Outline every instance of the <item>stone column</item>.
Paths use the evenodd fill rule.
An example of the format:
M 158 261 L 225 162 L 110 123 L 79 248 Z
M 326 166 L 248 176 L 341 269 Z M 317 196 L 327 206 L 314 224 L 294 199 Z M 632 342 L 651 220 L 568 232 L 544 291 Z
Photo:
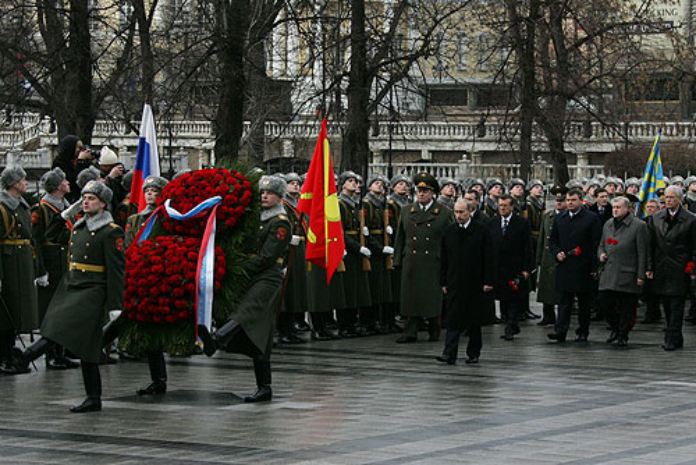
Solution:
M 421 159 L 424 160 L 432 160 L 432 155 L 428 148 L 424 148 L 422 149 L 421 150 Z
M 580 178 L 581 177 L 588 177 L 589 175 L 588 164 L 589 166 L 589 155 L 585 153 L 577 153 L 577 173 L 576 177 Z
M 463 154 L 461 158 L 458 162 L 458 176 L 459 180 L 471 177 L 471 166 L 472 162 L 468 159 L 466 154 Z
M 548 180 L 546 178 L 546 163 L 541 156 L 537 156 L 532 164 L 532 179 L 538 179 L 542 180 L 545 184 Z

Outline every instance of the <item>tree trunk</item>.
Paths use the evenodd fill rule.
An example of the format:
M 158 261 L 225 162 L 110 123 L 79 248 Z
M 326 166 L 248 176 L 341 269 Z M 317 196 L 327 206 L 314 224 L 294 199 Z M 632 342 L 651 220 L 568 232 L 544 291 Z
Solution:
M 536 79 L 535 71 L 536 59 L 535 53 L 536 41 L 536 23 L 539 12 L 539 0 L 530 0 L 528 15 L 525 19 L 525 34 L 519 62 L 521 77 L 520 89 L 521 93 L 520 110 L 520 177 L 524 180 L 528 180 L 531 173 L 531 164 L 533 160 L 532 143 L 533 133 L 532 131 L 537 102 L 535 83 Z
M 267 108 L 270 103 L 268 84 L 266 76 L 266 59 L 264 46 L 264 42 L 260 40 L 250 45 L 247 72 L 249 92 L 249 97 L 248 101 L 249 107 L 249 115 L 251 124 L 248 140 L 248 147 L 249 161 L 258 166 L 262 165 L 265 157 L 265 124 L 267 117 Z
M 216 4 L 218 21 L 216 33 L 220 73 L 220 100 L 214 124 L 216 139 L 215 147 L 216 165 L 221 166 L 231 166 L 238 158 L 241 138 L 243 133 L 244 115 L 244 106 L 246 83 L 244 72 L 244 53 L 249 17 L 249 0 L 218 0 Z
M 369 159 L 369 130 L 370 126 L 368 109 L 369 99 L 369 82 L 367 68 L 367 37 L 365 31 L 365 0 L 351 0 L 351 36 L 350 40 L 351 48 L 351 66 L 347 93 L 348 99 L 348 109 L 341 164 L 342 171 L 350 169 L 366 177 Z
M 545 132 L 551 157 L 551 161 L 553 166 L 554 180 L 554 184 L 564 186 L 570 180 L 567 162 L 567 155 L 564 148 L 563 129 L 563 125 L 560 125 L 560 133 L 556 130 L 551 129 L 551 130 Z
M 154 76 L 155 76 L 154 67 L 154 56 L 152 50 L 150 28 L 151 21 L 147 14 L 145 6 L 144 0 L 132 0 L 135 15 L 138 27 L 138 32 L 140 44 L 141 64 L 141 84 L 144 103 L 152 104 L 153 98 Z M 150 10 L 154 12 L 154 4 Z

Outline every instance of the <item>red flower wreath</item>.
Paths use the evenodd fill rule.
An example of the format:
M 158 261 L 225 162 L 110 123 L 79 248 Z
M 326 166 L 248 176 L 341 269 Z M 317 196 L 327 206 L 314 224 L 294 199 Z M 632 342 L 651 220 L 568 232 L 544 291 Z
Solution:
M 127 252 L 124 307 L 127 317 L 140 323 L 152 323 L 171 324 L 192 318 L 194 314 L 195 292 L 195 282 L 200 239 L 196 238 L 175 236 L 160 236 L 153 240 L 147 240 L 130 247 Z M 214 285 L 216 290 L 220 288 L 226 269 L 225 257 L 221 247 L 215 247 L 215 258 Z
M 186 213 L 203 201 L 215 196 L 221 196 L 223 200 L 219 205 L 216 213 L 218 231 L 234 228 L 237 223 L 244 214 L 252 199 L 253 195 L 250 182 L 241 172 L 220 168 L 213 168 L 193 171 L 183 174 L 165 186 L 157 204 L 162 205 L 166 200 L 171 199 L 170 206 L 182 213 Z M 205 222 L 208 215 L 207 211 L 187 221 L 179 221 L 173 220 L 164 212 L 162 218 L 162 227 L 170 233 L 188 236 L 201 237 L 205 228 Z

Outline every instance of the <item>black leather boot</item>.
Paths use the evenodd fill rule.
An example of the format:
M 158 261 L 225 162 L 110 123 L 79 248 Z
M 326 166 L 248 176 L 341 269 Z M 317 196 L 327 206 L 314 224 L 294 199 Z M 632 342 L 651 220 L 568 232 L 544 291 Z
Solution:
M 65 351 L 63 347 L 56 344 L 52 349 L 47 352 L 46 359 L 46 368 L 50 370 L 61 370 L 78 368 L 80 364 L 70 359 L 65 355 Z
M 272 400 L 272 394 L 271 383 L 272 379 L 271 370 L 271 364 L 269 359 L 255 358 L 253 359 L 254 366 L 254 370 L 257 387 L 257 389 L 255 393 L 244 398 L 244 402 L 249 403 L 268 401 Z
M 166 363 L 162 352 L 154 352 L 148 354 L 148 363 L 150 371 L 152 383 L 145 388 L 137 390 L 136 394 L 142 396 L 147 395 L 157 395 L 166 393 L 167 387 L 166 381 L 167 381 Z
M 202 341 L 204 345 L 203 352 L 209 357 L 213 355 L 217 350 L 222 349 L 227 346 L 227 345 L 240 328 L 239 323 L 233 320 L 230 320 L 221 327 L 219 328 L 211 335 L 205 326 L 199 325 L 198 330 L 199 337 Z
M 12 363 L 18 373 L 27 373 L 30 371 L 29 367 L 30 363 L 47 353 L 53 350 L 57 346 L 51 341 L 42 337 L 29 346 L 22 352 L 18 350 L 14 352 Z
M 85 362 L 83 361 L 81 365 L 84 385 L 87 397 L 81 404 L 70 408 L 71 413 L 84 413 L 96 411 L 100 411 L 102 408 L 101 397 L 101 379 L 98 364 Z
M 125 315 L 121 313 L 118 318 L 105 324 L 102 329 L 103 334 L 102 339 L 102 347 L 109 347 L 119 336 L 121 332 L 123 324 L 126 319 Z

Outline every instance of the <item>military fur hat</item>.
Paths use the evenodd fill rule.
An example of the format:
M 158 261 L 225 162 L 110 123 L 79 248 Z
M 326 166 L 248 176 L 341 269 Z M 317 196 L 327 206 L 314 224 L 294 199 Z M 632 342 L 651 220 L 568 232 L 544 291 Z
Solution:
M 406 182 L 410 187 L 411 183 L 411 180 L 406 176 L 402 174 L 398 174 L 393 176 L 390 182 L 390 184 L 392 188 L 396 186 L 399 182 Z
M 26 177 L 26 172 L 22 167 L 18 166 L 12 167 L 6 167 L 0 175 L 0 187 L 5 190 L 9 188 Z
M 367 187 L 369 190 L 369 188 L 373 183 L 378 182 L 382 182 L 383 186 L 386 187 L 388 183 L 385 183 L 385 179 L 380 175 L 374 175 L 369 178 L 368 179 Z
M 364 182 L 364 180 L 362 176 L 358 174 L 356 174 L 356 179 L 358 183 L 363 184 Z
M 113 193 L 111 189 L 103 183 L 95 180 L 89 180 L 82 189 L 81 194 L 92 194 L 96 196 L 103 202 L 108 206 L 109 206 L 113 197 Z
M 157 176 L 149 176 L 143 183 L 142 190 L 143 188 L 143 192 L 148 188 L 156 188 L 161 192 L 168 183 L 167 179 Z
M 633 185 L 640 187 L 641 185 L 641 183 L 639 179 L 635 177 L 632 177 L 627 179 L 625 184 L 626 186 L 627 187 Z
M 101 176 L 100 172 L 95 166 L 91 166 L 84 169 L 78 174 L 76 182 L 79 187 L 81 188 L 85 187 L 88 182 L 99 179 Z
M 666 186 L 669 186 L 671 183 L 670 178 L 666 176 L 663 176 L 663 181 L 664 181 Z
M 573 189 L 581 189 L 584 187 L 583 186 L 579 179 L 572 179 L 567 182 L 565 186 L 568 190 Z
M 130 192 L 132 184 L 133 175 L 133 171 L 128 171 L 123 175 L 121 183 L 124 189 L 128 192 Z
M 430 189 L 439 193 L 440 187 L 435 177 L 429 173 L 425 172 L 421 172 L 414 176 L 413 183 L 416 188 L 425 188 Z
M 592 187 L 593 186 L 597 187 L 601 187 L 602 184 L 600 180 L 596 178 L 593 178 L 588 181 L 588 188 Z
M 44 191 L 49 193 L 55 191 L 66 178 L 66 174 L 58 167 L 54 168 L 54 169 L 43 174 L 40 180 L 40 186 Z
M 483 179 L 479 178 L 478 178 L 471 180 L 472 181 L 468 184 L 468 188 L 471 188 L 476 185 L 480 185 L 483 188 L 487 187 L 486 186 L 486 184 Z
M 493 187 L 496 185 L 500 185 L 503 189 L 505 186 L 501 179 L 497 178 L 489 178 L 486 183 L 486 191 L 488 191 Z
M 287 184 L 285 180 L 277 176 L 270 176 L 262 176 L 259 182 L 259 190 L 271 192 L 276 194 L 283 199 L 287 191 Z
M 615 186 L 617 185 L 616 179 L 613 177 L 607 177 L 604 181 L 602 185 L 602 187 L 606 187 L 607 185 L 612 184 Z
M 527 184 L 527 190 L 531 190 L 534 186 L 541 186 L 543 190 L 544 186 L 544 185 L 542 181 L 538 179 L 532 179 L 534 180 L 530 180 Z
M 452 185 L 456 188 L 458 188 L 459 184 L 455 179 L 447 177 L 444 177 L 439 180 L 440 188 L 441 189 L 443 188 L 447 185 Z
M 683 184 L 684 183 L 684 179 L 683 177 L 679 175 L 676 175 L 671 178 L 671 182 L 672 184 L 681 183 Z
M 344 183 L 350 179 L 355 179 L 357 182 L 358 178 L 358 176 L 355 172 L 348 170 L 350 171 L 345 171 L 340 174 L 338 180 L 338 184 L 337 189 L 341 189 Z
M 508 189 L 512 189 L 514 186 L 519 185 L 523 187 L 524 188 L 526 187 L 526 183 L 520 178 L 515 178 L 511 179 L 509 184 Z
M 299 183 L 300 184 L 302 184 L 302 180 L 299 174 L 294 172 L 290 172 L 290 173 L 285 174 L 285 179 L 287 183 L 289 183 L 295 181 Z
M 684 183 L 686 187 L 689 187 L 692 183 L 696 182 L 696 176 L 690 176 L 685 179 Z

